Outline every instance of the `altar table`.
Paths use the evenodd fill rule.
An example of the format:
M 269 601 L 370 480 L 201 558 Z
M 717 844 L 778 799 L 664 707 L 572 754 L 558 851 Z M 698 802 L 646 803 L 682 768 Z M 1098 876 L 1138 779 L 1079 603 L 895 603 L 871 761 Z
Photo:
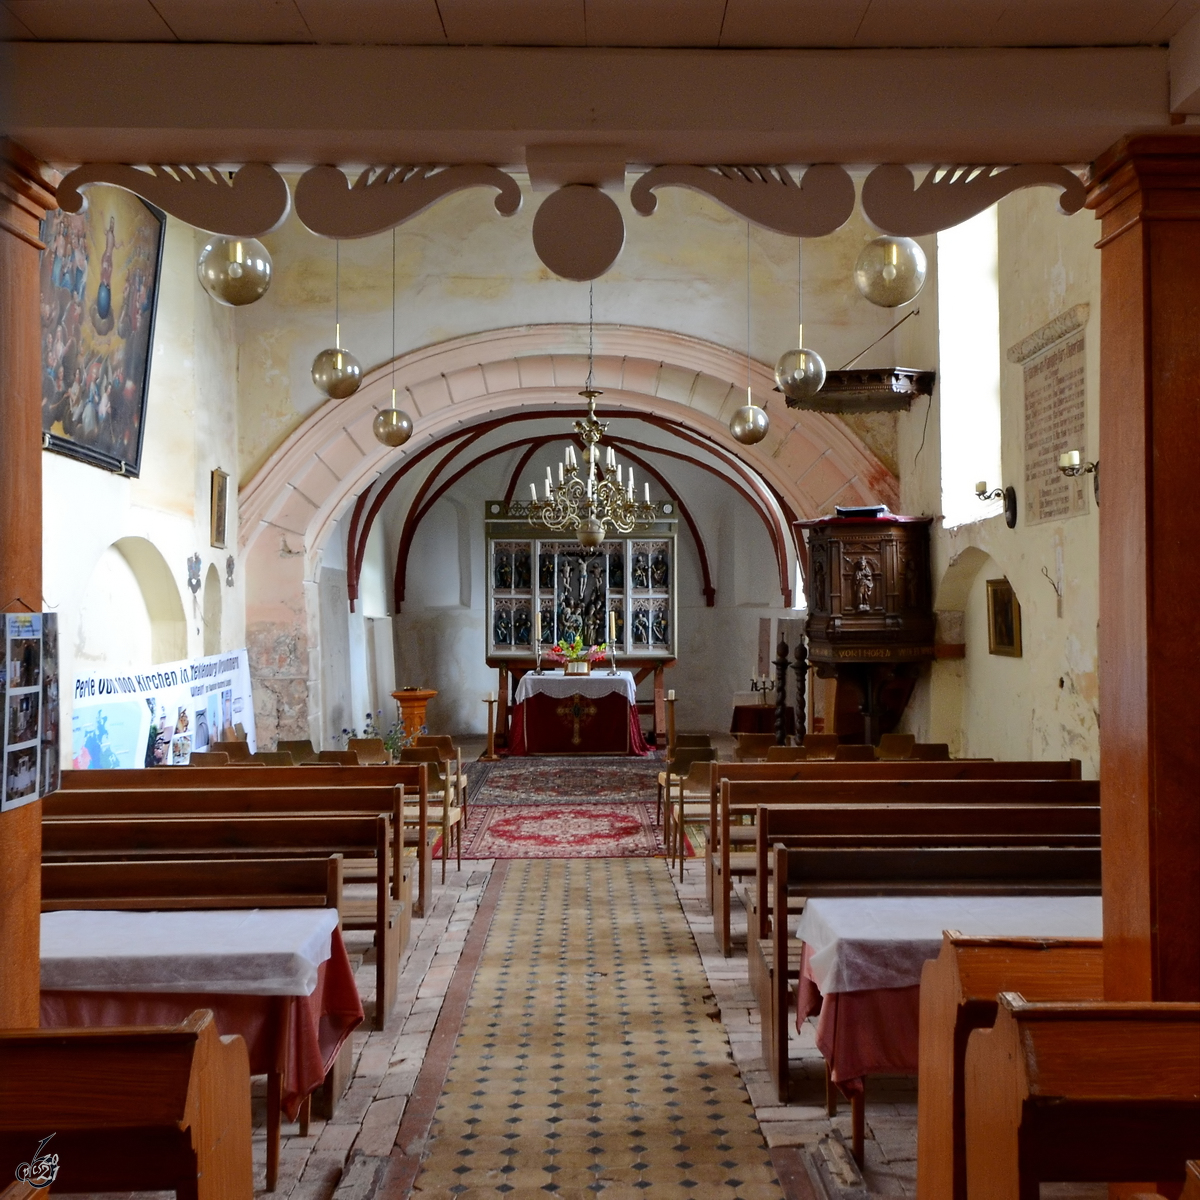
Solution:
M 619 755 L 646 755 L 652 751 L 643 738 L 636 706 L 636 685 L 631 671 L 619 671 L 615 674 L 602 667 L 587 675 L 566 675 L 560 670 L 547 670 L 540 676 L 531 672 L 523 676 L 516 689 L 508 751 L 513 756 L 542 754 Z
M 347 1038 L 363 1019 L 363 1010 L 338 925 L 337 909 L 294 909 L 179 911 L 156 912 L 67 910 L 44 913 L 41 918 L 41 1024 L 42 1028 L 177 1024 L 198 1008 L 212 1009 L 220 1035 L 241 1035 L 247 1043 L 251 1074 L 267 1074 L 270 1111 L 274 1096 L 290 1121 L 295 1119 L 304 1100 L 321 1084 Z M 268 1158 L 278 1160 L 278 1110 L 268 1118 Z
M 955 896 L 951 897 L 823 898 L 808 900 L 797 933 L 804 943 L 797 1006 L 797 1023 L 819 1011 L 816 1040 L 837 1085 L 849 1095 L 862 1092 L 862 1079 L 871 1073 L 916 1074 L 918 1066 L 919 997 L 923 963 L 939 955 L 944 929 L 955 929 L 969 936 L 1058 937 L 1100 937 L 1103 928 L 1099 896 Z

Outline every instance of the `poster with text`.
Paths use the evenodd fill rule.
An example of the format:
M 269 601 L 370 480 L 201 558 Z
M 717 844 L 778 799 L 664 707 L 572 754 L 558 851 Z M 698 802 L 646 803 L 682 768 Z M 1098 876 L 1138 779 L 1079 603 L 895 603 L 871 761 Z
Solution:
M 43 740 L 46 730 L 58 728 L 57 633 L 56 616 L 36 613 L 11 614 L 3 614 L 3 635 L 0 647 L 0 695 L 4 704 L 0 716 L 0 809 L 9 809 L 32 801 L 57 786 L 57 775 L 45 776 L 42 761 Z M 48 778 L 53 784 L 47 789 Z
M 247 652 L 243 649 L 219 655 L 154 666 L 142 671 L 80 675 L 73 685 L 71 767 L 75 770 L 185 765 L 194 751 L 208 750 L 217 742 L 245 736 L 252 753 L 257 749 Z

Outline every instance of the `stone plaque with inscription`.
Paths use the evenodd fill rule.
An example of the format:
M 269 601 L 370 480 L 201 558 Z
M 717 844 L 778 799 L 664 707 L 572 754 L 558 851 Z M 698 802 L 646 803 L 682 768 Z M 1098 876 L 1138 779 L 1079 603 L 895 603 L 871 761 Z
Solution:
M 1060 453 L 1075 448 L 1086 454 L 1086 356 L 1085 329 L 1088 305 L 1080 305 L 1066 312 L 1007 351 L 1009 360 L 1021 364 L 1024 372 L 1024 523 L 1029 525 L 1065 519 L 1088 512 L 1088 487 L 1083 477 L 1067 477 L 1057 469 Z

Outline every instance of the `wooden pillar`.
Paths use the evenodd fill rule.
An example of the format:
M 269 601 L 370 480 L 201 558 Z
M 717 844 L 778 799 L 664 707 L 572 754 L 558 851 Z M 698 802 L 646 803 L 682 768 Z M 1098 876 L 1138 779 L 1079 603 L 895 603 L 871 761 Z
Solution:
M 1175 130 L 1126 136 L 1096 161 L 1088 202 L 1102 222 L 1101 250 L 1100 519 L 1100 703 L 1105 997 L 1116 1000 L 1200 1001 L 1200 727 L 1196 680 L 1200 678 L 1200 550 L 1195 500 L 1200 483 L 1200 137 Z
M 52 194 L 39 176 L 35 160 L 18 146 L 0 142 L 0 611 L 42 611 L 41 428 L 39 305 L 39 226 L 48 208 L 56 207 Z M 0 1028 L 34 1027 L 38 1025 L 41 808 L 40 800 L 0 814 Z

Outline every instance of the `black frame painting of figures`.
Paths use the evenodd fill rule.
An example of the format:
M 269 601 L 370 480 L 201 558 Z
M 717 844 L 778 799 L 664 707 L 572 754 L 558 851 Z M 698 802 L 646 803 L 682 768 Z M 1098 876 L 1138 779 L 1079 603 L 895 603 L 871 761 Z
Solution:
M 122 189 L 95 185 L 87 190 L 87 205 L 82 213 L 50 212 L 43 223 L 40 289 L 42 358 L 42 400 L 44 447 L 120 474 L 136 476 L 140 473 L 150 368 L 165 230 L 165 214 Z

